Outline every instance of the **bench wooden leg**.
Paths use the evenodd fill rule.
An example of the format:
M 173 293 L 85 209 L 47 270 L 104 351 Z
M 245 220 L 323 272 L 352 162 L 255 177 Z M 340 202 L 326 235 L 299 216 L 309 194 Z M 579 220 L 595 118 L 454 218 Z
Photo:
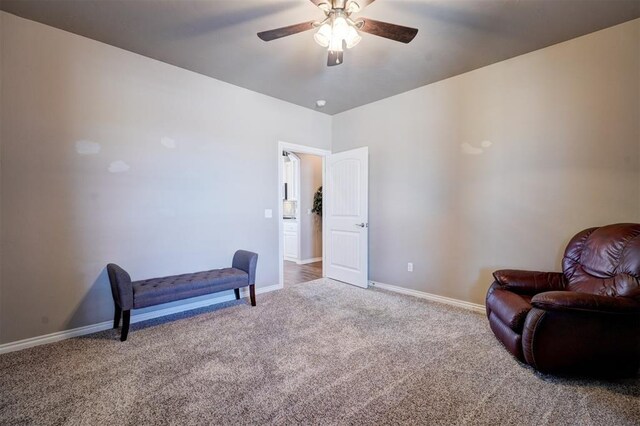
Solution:
M 238 288 L 234 289 L 235 297 L 236 300 L 239 300 L 240 298 L 240 290 L 241 289 Z
M 254 306 L 256 306 L 255 292 L 255 284 L 254 286 L 253 284 L 249 286 L 250 294 L 251 305 Z
M 127 310 L 123 311 L 123 322 L 121 334 L 121 338 L 120 340 L 124 342 L 127 338 L 130 324 L 130 310 Z
M 113 328 L 116 329 L 119 327 L 121 318 L 122 312 L 121 308 L 116 304 L 115 307 L 114 320 L 113 324 Z

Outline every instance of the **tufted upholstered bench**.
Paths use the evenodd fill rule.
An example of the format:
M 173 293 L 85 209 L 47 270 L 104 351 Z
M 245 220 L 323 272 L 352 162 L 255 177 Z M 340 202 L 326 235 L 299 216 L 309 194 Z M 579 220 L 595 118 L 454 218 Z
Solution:
M 114 322 L 114 328 L 118 328 L 122 316 L 123 324 L 121 334 L 121 341 L 125 341 L 128 334 L 131 310 L 213 293 L 233 289 L 235 293 L 235 298 L 240 299 L 240 287 L 249 286 L 251 305 L 255 307 L 255 278 L 258 254 L 243 250 L 238 250 L 234 255 L 231 268 L 219 269 L 136 281 L 132 282 L 129 274 L 121 267 L 112 263 L 107 265 L 107 270 L 111 286 L 115 309 Z

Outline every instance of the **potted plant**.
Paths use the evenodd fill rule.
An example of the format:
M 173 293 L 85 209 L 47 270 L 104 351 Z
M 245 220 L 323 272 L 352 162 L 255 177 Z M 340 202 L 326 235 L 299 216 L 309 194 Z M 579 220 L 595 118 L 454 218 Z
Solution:
M 312 212 L 320 216 L 322 216 L 322 186 L 320 186 L 316 192 L 314 196 L 313 203 Z

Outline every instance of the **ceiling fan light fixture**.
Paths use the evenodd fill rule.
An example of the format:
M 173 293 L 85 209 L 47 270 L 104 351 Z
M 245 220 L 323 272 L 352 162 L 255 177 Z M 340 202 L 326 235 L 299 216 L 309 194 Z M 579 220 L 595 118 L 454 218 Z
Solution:
M 347 7 L 347 12 L 348 14 L 355 13 L 359 12 L 361 9 L 360 5 L 355 1 L 351 1 Z
M 331 11 L 331 5 L 328 3 L 321 3 L 317 5 L 323 12 L 328 13 Z
M 358 32 L 353 26 L 349 26 L 346 37 L 345 38 L 345 43 L 347 48 L 350 49 L 357 45 L 362 39 L 362 38 Z
M 332 37 L 332 29 L 330 24 L 326 23 L 321 25 L 318 31 L 314 35 L 314 39 L 320 46 L 325 47 L 329 47 Z
M 407 44 L 411 42 L 418 33 L 417 29 L 361 17 L 354 20 L 350 15 L 360 11 L 376 0 L 309 0 L 324 12 L 325 18 L 321 21 L 313 20 L 257 33 L 258 37 L 264 41 L 274 40 L 313 29 L 317 29 L 314 38 L 317 44 L 328 49 L 327 66 L 333 66 L 343 63 L 343 49 L 350 49 L 356 46 L 362 39 L 361 33 L 365 33 Z
M 332 38 L 336 38 L 341 40 L 346 38 L 348 31 L 350 27 L 346 19 L 342 16 L 336 16 L 333 21 L 332 30 Z
M 343 50 L 343 40 L 342 38 L 338 38 L 334 36 L 333 38 L 332 36 L 330 43 L 328 47 L 328 50 L 334 52 L 342 52 Z

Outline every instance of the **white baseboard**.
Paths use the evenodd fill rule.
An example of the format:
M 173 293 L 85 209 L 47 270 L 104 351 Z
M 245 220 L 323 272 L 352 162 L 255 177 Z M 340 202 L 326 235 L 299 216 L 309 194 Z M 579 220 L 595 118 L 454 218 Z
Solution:
M 52 333 L 46 335 L 38 336 L 0 345 L 0 354 L 17 351 L 28 348 L 45 344 L 52 343 L 71 338 L 111 329 L 114 321 L 110 320 L 99 323 Z M 164 316 L 222 303 L 228 301 L 235 300 L 235 296 L 232 294 L 229 295 L 219 296 L 208 299 L 140 314 L 132 314 L 131 319 L 132 324 Z M 256 288 L 256 294 L 261 294 L 283 289 L 282 283 L 269 286 Z M 249 292 L 246 287 L 241 290 L 241 297 L 248 297 Z
M 51 333 L 46 335 L 38 336 L 0 345 L 0 354 L 8 353 L 25 349 L 36 346 L 52 343 L 71 338 L 102 331 L 110 329 L 113 325 L 113 320 L 62 331 Z M 134 318 L 133 316 L 132 316 L 132 323 Z
M 415 290 L 405 288 L 393 285 L 378 282 L 370 281 L 371 286 L 398 293 L 408 295 L 454 306 L 482 313 L 486 312 L 485 307 L 486 306 L 456 299 L 437 295 Z
M 282 258 L 286 261 L 289 261 L 297 263 L 300 260 L 297 258 L 285 256 Z
M 301 264 L 306 264 L 318 262 L 322 261 L 322 257 L 315 257 L 317 258 L 312 258 L 301 260 L 297 260 L 296 263 L 300 265 Z

